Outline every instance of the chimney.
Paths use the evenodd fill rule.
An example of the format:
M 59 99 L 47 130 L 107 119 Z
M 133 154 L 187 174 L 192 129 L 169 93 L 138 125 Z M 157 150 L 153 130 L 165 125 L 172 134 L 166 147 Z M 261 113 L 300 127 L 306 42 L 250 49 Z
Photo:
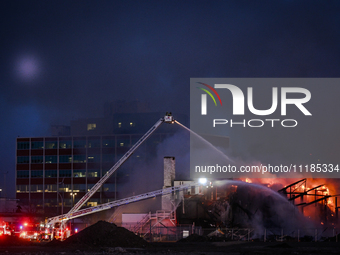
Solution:
M 173 186 L 175 177 L 175 157 L 164 157 L 164 180 L 163 189 L 168 188 Z M 163 195 L 162 198 L 162 210 L 168 211 L 172 211 L 174 209 L 172 205 L 172 195 L 170 194 L 166 195 Z
M 163 188 L 165 188 L 172 187 L 174 182 L 175 176 L 175 157 L 164 157 L 164 183 Z

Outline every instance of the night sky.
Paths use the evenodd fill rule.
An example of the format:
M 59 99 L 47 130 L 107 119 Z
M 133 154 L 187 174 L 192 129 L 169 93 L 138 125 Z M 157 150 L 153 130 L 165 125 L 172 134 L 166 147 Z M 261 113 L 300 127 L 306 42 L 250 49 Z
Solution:
M 3 187 L 3 173 L 7 172 L 7 196 L 15 197 L 15 137 L 50 136 L 49 128 L 51 124 L 70 124 L 70 120 L 85 117 L 102 116 L 104 102 L 118 100 L 130 100 L 149 101 L 152 111 L 169 111 L 189 114 L 189 83 L 191 77 L 339 77 L 340 69 L 340 1 L 251 0 L 219 1 L 76 1 L 30 1 L 2 0 L 0 4 L 0 52 L 0 101 L 1 113 L 0 138 L 2 142 L 0 158 L 0 187 Z M 339 141 L 339 133 L 326 134 L 329 140 Z M 331 94 L 337 101 L 340 89 L 335 87 Z M 331 119 L 328 125 L 333 125 L 332 130 L 339 131 L 338 124 L 334 125 Z M 316 127 L 310 137 L 321 136 Z M 338 148 L 334 148 L 336 155 L 340 154 Z M 316 123 L 321 129 L 324 124 Z M 230 140 L 237 141 L 237 135 Z M 331 106 L 338 107 L 339 103 Z

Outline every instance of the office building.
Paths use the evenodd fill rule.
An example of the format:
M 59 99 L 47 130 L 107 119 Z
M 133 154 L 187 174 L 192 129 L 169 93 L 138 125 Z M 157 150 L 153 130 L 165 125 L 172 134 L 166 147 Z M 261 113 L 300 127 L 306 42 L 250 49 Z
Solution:
M 163 117 L 165 113 L 114 113 L 103 118 L 95 118 L 81 119 L 72 121 L 70 127 L 60 126 L 55 126 L 52 130 L 54 136 L 46 137 L 17 137 L 16 142 L 16 197 L 22 205 L 32 205 L 40 211 L 55 213 L 57 209 L 59 213 L 65 213 L 115 164 L 128 150 L 159 118 Z M 173 134 L 179 129 L 173 125 L 162 125 L 102 187 L 85 205 L 92 206 L 124 197 L 119 191 L 119 183 L 128 182 L 130 169 L 137 166 L 139 162 L 155 155 L 157 144 Z M 179 116 L 184 124 L 188 123 L 186 115 Z

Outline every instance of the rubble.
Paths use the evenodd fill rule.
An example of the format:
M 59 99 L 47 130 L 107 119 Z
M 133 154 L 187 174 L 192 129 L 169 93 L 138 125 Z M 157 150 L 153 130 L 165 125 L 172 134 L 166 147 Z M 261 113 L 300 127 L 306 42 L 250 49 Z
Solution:
M 115 224 L 104 221 L 98 221 L 97 223 L 90 226 L 76 234 L 73 235 L 64 241 L 63 245 L 71 246 L 80 245 L 90 247 L 128 247 L 143 248 L 149 245 L 144 239 L 136 235 L 132 232 L 122 227 L 117 227 Z

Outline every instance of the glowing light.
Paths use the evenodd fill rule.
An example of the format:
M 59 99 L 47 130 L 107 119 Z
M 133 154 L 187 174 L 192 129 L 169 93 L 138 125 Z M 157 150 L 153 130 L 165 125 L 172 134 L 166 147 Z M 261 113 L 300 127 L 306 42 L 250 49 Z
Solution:
M 39 74 L 40 73 L 40 69 L 41 63 L 40 65 L 39 61 L 36 56 L 30 55 L 25 55 L 27 56 L 22 56 L 17 60 L 16 67 L 16 74 L 21 80 L 26 81 L 34 80 Z
M 198 180 L 200 184 L 206 184 L 207 183 L 207 179 L 205 178 L 199 178 L 199 180 Z

